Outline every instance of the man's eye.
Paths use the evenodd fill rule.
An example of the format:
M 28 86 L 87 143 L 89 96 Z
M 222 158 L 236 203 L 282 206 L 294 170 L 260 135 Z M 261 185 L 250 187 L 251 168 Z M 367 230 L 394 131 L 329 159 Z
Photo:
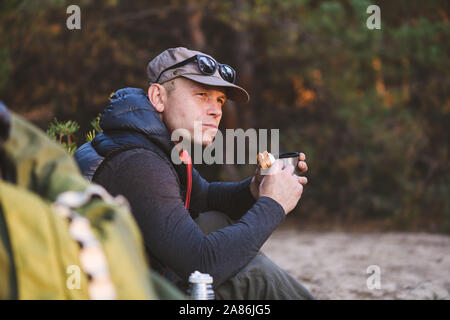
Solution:
M 206 93 L 197 93 L 197 95 L 202 96 L 206 96 Z

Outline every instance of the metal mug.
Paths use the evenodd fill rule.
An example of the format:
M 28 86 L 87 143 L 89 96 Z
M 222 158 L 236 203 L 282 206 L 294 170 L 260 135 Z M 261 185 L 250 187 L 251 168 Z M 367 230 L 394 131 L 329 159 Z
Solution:
M 261 168 L 261 174 L 264 175 L 269 173 L 269 168 L 273 163 L 277 159 L 281 159 L 285 166 L 290 165 L 294 165 L 294 174 L 300 175 L 300 171 L 298 167 L 299 156 L 300 152 L 287 152 L 276 154 L 271 154 L 266 152 L 258 154 L 259 165 Z
M 289 165 L 289 164 L 294 166 L 294 172 L 296 175 L 300 175 L 300 171 L 298 167 L 299 157 L 300 153 L 298 152 L 283 152 L 285 153 L 276 154 L 273 156 L 277 159 L 281 159 L 283 161 L 284 165 L 285 166 Z

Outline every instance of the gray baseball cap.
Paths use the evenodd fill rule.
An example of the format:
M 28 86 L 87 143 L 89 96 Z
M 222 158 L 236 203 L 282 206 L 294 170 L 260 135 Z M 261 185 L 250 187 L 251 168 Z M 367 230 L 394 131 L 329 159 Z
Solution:
M 166 70 L 168 68 L 194 56 L 200 54 L 216 60 L 209 55 L 200 52 L 181 47 L 171 48 L 164 51 L 149 62 L 147 66 L 147 72 L 150 82 L 155 83 L 158 79 L 157 83 L 161 84 L 178 77 L 183 77 L 202 84 L 227 88 L 226 93 L 228 99 L 241 103 L 245 103 L 249 101 L 249 95 L 246 90 L 234 84 L 223 79 L 219 72 L 219 68 L 211 75 L 207 75 L 201 72 L 198 66 L 195 62 L 185 64 L 177 68 Z

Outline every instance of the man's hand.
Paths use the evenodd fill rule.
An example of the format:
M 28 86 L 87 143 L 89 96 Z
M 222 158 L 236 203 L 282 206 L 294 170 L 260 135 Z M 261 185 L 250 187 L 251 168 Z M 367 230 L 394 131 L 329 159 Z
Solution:
M 259 187 L 265 175 L 261 175 L 261 168 L 258 166 L 252 179 L 250 186 L 250 190 L 252 194 L 256 201 L 259 197 Z M 299 167 L 300 174 L 304 174 L 308 169 L 306 161 L 306 157 L 304 153 L 300 153 L 299 156 L 298 169 Z M 304 186 L 307 182 L 307 178 L 305 177 L 298 177 L 299 183 L 303 184 Z
M 259 187 L 259 196 L 262 197 L 266 196 L 271 198 L 277 202 L 283 207 L 285 214 L 287 214 L 295 208 L 303 192 L 303 185 L 297 175 L 293 174 L 294 170 L 294 166 L 288 165 L 283 168 L 284 163 L 279 158 L 269 169 L 268 174 L 263 177 Z M 307 178 L 301 177 L 305 179 Z

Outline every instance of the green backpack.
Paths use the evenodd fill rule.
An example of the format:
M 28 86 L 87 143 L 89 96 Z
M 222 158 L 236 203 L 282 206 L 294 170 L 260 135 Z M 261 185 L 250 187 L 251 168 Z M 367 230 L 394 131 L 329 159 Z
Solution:
M 102 187 L 88 182 L 81 176 L 73 159 L 59 146 L 37 128 L 11 113 L 11 129 L 9 138 L 3 146 L 4 152 L 15 168 L 16 179 L 14 184 L 0 180 L 0 299 L 185 299 L 184 295 L 169 283 L 150 270 L 147 263 L 141 235 L 124 198 L 120 197 L 113 198 Z

